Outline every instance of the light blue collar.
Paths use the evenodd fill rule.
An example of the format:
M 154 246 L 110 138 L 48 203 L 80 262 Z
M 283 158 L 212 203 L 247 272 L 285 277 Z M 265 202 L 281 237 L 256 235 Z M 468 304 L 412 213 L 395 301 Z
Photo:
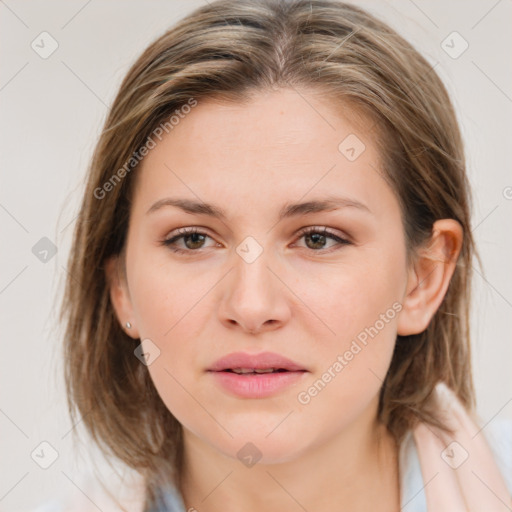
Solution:
M 417 450 L 412 431 L 409 430 L 404 438 L 400 447 L 399 456 L 400 492 L 401 512 L 427 512 L 426 498 L 424 490 L 425 485 L 423 479 Z

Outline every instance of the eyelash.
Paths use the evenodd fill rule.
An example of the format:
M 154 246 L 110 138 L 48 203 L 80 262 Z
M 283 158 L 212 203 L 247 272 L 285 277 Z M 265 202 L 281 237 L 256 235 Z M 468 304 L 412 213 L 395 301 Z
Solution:
M 166 246 L 175 253 L 191 253 L 198 252 L 202 249 L 180 249 L 172 245 L 180 239 L 189 235 L 198 234 L 209 237 L 209 235 L 194 227 L 189 228 L 183 228 L 178 230 L 178 234 L 168 239 L 162 241 L 162 245 Z M 326 228 L 306 227 L 301 230 L 298 235 L 298 239 L 311 234 L 320 234 L 337 242 L 341 246 L 349 245 L 353 244 L 349 240 L 342 238 L 331 232 Z M 310 249 L 311 251 L 321 253 L 332 252 L 332 249 L 320 249 L 318 250 Z M 337 250 L 341 247 L 333 249 Z

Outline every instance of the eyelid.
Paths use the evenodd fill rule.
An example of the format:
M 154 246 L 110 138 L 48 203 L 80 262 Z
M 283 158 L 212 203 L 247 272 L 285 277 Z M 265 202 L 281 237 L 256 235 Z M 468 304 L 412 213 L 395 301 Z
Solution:
M 332 236 L 336 238 L 344 240 L 347 242 L 353 243 L 352 237 L 345 232 L 341 232 L 335 231 L 325 226 L 320 226 L 314 225 L 312 226 L 307 226 L 300 229 L 296 236 L 300 237 L 311 232 L 316 233 L 320 233 Z
M 165 237 L 162 241 L 162 244 L 170 244 L 170 243 L 188 235 L 197 234 L 204 235 L 214 240 L 214 237 L 210 235 L 208 229 L 201 226 L 187 226 L 189 227 L 178 228 Z

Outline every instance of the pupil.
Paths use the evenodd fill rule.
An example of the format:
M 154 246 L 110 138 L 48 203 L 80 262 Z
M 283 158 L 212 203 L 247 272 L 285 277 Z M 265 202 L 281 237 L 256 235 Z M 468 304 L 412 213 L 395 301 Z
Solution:
M 204 235 L 202 235 L 198 233 L 194 233 L 187 235 L 187 241 L 189 241 L 191 239 L 193 239 L 192 244 L 199 244 L 199 248 L 200 247 L 200 243 L 204 240 L 197 240 L 197 237 L 201 237 L 204 238 Z M 197 246 L 189 247 L 189 244 L 186 244 L 188 248 L 197 248 Z
M 325 242 L 325 235 L 323 235 L 319 233 L 311 233 L 313 234 L 309 234 L 308 237 L 309 239 L 313 240 L 313 244 L 321 246 L 323 246 Z

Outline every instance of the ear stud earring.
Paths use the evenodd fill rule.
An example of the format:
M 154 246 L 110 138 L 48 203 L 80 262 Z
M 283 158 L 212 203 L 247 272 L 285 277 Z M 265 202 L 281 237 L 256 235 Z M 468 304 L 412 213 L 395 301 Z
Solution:
M 132 326 L 130 322 L 126 322 L 126 324 L 125 324 L 128 329 L 131 329 Z

